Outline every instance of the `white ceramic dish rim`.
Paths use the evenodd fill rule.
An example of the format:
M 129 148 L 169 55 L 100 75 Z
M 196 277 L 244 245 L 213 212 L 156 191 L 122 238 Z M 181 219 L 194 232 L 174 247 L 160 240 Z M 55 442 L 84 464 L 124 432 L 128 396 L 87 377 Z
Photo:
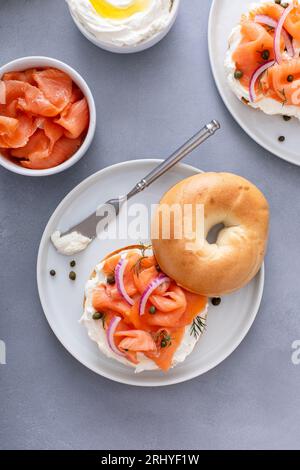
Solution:
M 140 159 L 138 160 L 128 161 L 115 164 L 98 171 L 81 182 L 62 200 L 53 213 L 48 222 L 44 230 L 39 247 L 37 261 L 37 283 L 40 300 L 46 318 L 53 332 L 57 338 L 69 353 L 83 365 L 97 374 L 116 382 L 139 387 L 158 387 L 172 385 L 188 381 L 202 375 L 220 364 L 234 352 L 244 339 L 248 333 L 258 313 L 263 294 L 265 274 L 264 263 L 258 275 L 259 277 L 257 296 L 252 309 L 252 314 L 247 318 L 247 323 L 240 336 L 237 337 L 236 341 L 227 347 L 222 355 L 216 360 L 210 363 L 199 373 L 198 371 L 188 374 L 183 378 L 169 379 L 167 383 L 161 383 L 151 382 L 151 377 L 142 384 L 126 379 L 119 379 L 104 372 L 100 373 L 95 366 L 93 367 L 72 351 L 64 341 L 47 311 L 47 303 L 44 295 L 40 273 L 42 270 L 42 259 L 44 247 L 49 241 L 51 233 L 50 227 L 64 205 L 70 203 L 78 190 L 83 190 L 96 180 L 99 176 L 108 175 L 117 168 L 121 168 L 124 171 L 130 171 L 130 167 L 145 161 Z M 199 169 L 183 163 L 178 163 L 177 166 L 196 172 L 201 173 Z M 146 161 L 154 164 L 158 164 L 163 160 L 157 159 L 148 159 Z
M 169 32 L 173 26 L 177 18 L 179 10 L 181 0 L 174 0 L 174 2 L 171 13 L 172 17 L 167 27 L 162 31 L 135 46 L 118 46 L 96 39 L 90 32 L 86 30 L 83 26 L 72 13 L 69 7 L 70 14 L 75 24 L 81 33 L 91 42 L 98 47 L 110 52 L 124 54 L 136 53 L 150 48 L 155 45 L 163 39 Z
M 0 165 L 13 172 L 16 173 L 27 176 L 47 176 L 59 173 L 71 167 L 82 158 L 87 151 L 94 137 L 96 126 L 96 109 L 94 99 L 91 91 L 85 80 L 77 71 L 67 64 L 57 59 L 44 56 L 25 56 L 11 61 L 0 68 L 0 78 L 5 72 L 12 71 L 25 70 L 26 68 L 37 67 L 54 67 L 66 72 L 79 87 L 82 91 L 88 102 L 90 114 L 90 122 L 88 131 L 84 141 L 78 151 L 66 161 L 55 167 L 43 170 L 36 170 L 24 168 L 8 160 L 7 158 L 0 154 Z
M 209 55 L 210 63 L 215 82 L 220 95 L 224 103 L 231 114 L 236 121 L 245 132 L 256 142 L 271 153 L 284 160 L 290 163 L 300 166 L 299 160 L 287 156 L 280 152 L 276 150 L 250 130 L 246 123 L 240 118 L 238 114 L 234 109 L 225 95 L 222 90 L 221 80 L 219 78 L 217 70 L 215 63 L 213 47 L 213 37 L 215 24 L 213 18 L 218 4 L 218 0 L 213 0 L 210 10 L 208 25 L 208 43 Z

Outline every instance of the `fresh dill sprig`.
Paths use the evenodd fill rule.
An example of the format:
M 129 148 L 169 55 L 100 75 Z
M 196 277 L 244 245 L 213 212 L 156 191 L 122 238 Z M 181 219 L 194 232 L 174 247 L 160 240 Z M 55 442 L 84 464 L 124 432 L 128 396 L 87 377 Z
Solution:
M 284 87 L 282 90 L 278 90 L 278 91 L 283 97 L 282 106 L 283 106 L 287 103 L 287 99 Z
M 197 316 L 193 321 L 190 331 L 190 335 L 193 335 L 196 339 L 204 332 L 206 328 L 206 324 L 205 319 L 200 316 Z
M 144 259 L 148 258 L 148 256 L 146 254 L 147 249 L 151 248 L 152 244 L 146 245 L 142 243 L 141 244 L 140 250 L 141 252 L 141 256 L 133 266 L 132 268 L 135 272 L 138 277 L 141 270 L 141 264 Z

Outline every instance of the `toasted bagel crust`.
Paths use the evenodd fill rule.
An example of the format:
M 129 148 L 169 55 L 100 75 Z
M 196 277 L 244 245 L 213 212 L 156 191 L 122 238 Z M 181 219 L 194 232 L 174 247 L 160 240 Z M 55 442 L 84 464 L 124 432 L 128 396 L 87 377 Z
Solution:
M 238 290 L 247 284 L 258 273 L 263 261 L 267 244 L 269 225 L 269 208 L 267 200 L 259 189 L 249 181 L 237 175 L 226 173 L 202 173 L 181 181 L 169 190 L 163 197 L 152 221 L 152 245 L 155 256 L 162 270 L 184 288 L 195 293 L 212 297 L 219 296 Z M 182 209 L 185 204 L 190 204 L 193 209 L 191 215 L 193 229 L 196 222 L 196 205 L 204 205 L 204 240 L 194 239 L 191 247 L 191 240 L 183 236 L 178 240 L 171 223 L 170 237 L 165 239 L 162 235 L 162 222 L 161 209 L 165 205 L 170 207 L 175 204 L 180 205 Z M 225 226 L 219 233 L 215 243 L 210 244 L 206 239 L 211 228 L 221 223 Z M 178 226 L 178 219 L 175 215 L 176 222 Z M 183 218 L 180 222 L 183 228 Z

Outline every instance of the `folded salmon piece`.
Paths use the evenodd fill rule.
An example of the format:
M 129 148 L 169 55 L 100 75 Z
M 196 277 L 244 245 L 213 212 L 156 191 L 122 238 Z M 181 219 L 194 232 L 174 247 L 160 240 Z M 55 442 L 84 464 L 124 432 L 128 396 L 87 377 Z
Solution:
M 11 149 L 11 156 L 16 158 L 27 159 L 32 162 L 46 158 L 52 153 L 55 144 L 63 135 L 63 129 L 59 126 L 48 119 L 39 120 L 39 125 L 43 125 L 43 129 L 39 129 L 32 135 L 27 143 L 24 147 Z
M 33 73 L 36 72 L 36 69 L 27 69 L 29 70 L 22 71 L 18 71 L 8 72 L 3 75 L 2 80 L 5 81 L 14 80 L 26 82 L 32 85 L 36 84 L 34 79 L 33 77 Z
M 81 100 L 71 104 L 67 106 L 63 112 L 61 113 L 61 117 L 55 120 L 56 123 L 62 126 L 65 130 L 65 134 L 67 137 L 76 139 L 78 137 L 88 128 L 89 122 L 89 111 L 88 104 L 86 98 L 82 98 Z
M 21 114 L 23 115 L 19 115 L 17 119 L 13 118 L 13 124 L 9 132 L 5 134 L 0 132 L 0 147 L 5 148 L 17 148 L 25 146 L 28 143 L 29 139 L 37 129 L 38 123 L 36 119 L 30 116 L 25 115 Z M 2 120 L 6 118 L 2 118 Z
M 241 33 L 242 39 L 235 51 L 233 55 L 233 59 L 236 64 L 236 68 L 243 71 L 243 76 L 240 81 L 243 86 L 248 87 L 254 72 L 258 67 L 262 60 L 261 54 L 263 50 L 268 50 L 270 55 L 269 56 L 270 60 L 274 58 L 273 44 L 274 42 L 274 32 L 265 30 L 264 26 L 247 19 L 241 21 Z
M 45 169 L 54 167 L 64 162 L 77 151 L 81 144 L 81 139 L 69 139 L 63 136 L 54 144 L 51 154 L 48 151 L 49 140 L 44 133 L 44 138 L 39 134 L 37 138 L 32 145 L 36 144 L 36 147 L 32 153 L 28 155 L 28 159 L 20 159 L 20 164 L 24 167 L 31 169 Z
M 276 64 L 268 69 L 268 73 L 261 78 L 261 87 L 265 96 L 276 100 L 280 102 L 284 105 L 289 105 L 300 106 L 300 58 L 297 57 L 281 64 Z M 287 77 L 292 76 L 293 78 L 292 82 L 288 82 Z
M 0 136 L 6 136 L 4 135 L 11 136 L 15 133 L 15 132 L 18 126 L 19 122 L 17 119 L 11 117 L 1 116 L 0 117 Z
M 72 95 L 72 79 L 65 73 L 57 69 L 50 68 L 40 71 L 35 71 L 33 74 L 33 78 L 37 84 L 38 87 L 44 95 L 60 112 L 70 103 Z
M 129 330 L 124 331 L 117 331 L 114 335 L 117 337 L 123 338 L 117 346 L 122 350 L 128 350 L 138 352 L 152 351 L 156 351 L 156 345 L 150 333 L 142 330 Z

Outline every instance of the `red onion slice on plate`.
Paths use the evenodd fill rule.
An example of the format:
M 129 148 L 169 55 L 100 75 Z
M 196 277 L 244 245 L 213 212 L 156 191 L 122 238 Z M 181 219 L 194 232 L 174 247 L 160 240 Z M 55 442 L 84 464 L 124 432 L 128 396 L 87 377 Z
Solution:
M 114 340 L 114 335 L 116 331 L 116 329 L 118 325 L 122 319 L 116 316 L 111 319 L 108 328 L 106 332 L 106 336 L 107 338 L 108 344 L 111 350 L 116 354 L 123 357 L 125 356 L 125 353 L 122 353 L 117 347 Z
M 159 276 L 150 283 L 142 295 L 139 306 L 139 312 L 140 316 L 144 315 L 145 313 L 145 308 L 148 300 L 152 293 L 162 284 L 166 282 L 170 282 L 170 278 L 163 274 Z
M 275 30 L 274 39 L 274 47 L 275 59 L 278 64 L 282 63 L 282 57 L 280 45 L 281 35 L 283 29 L 284 23 L 286 19 L 294 7 L 294 2 L 292 2 L 284 11 L 282 15 L 279 20 Z
M 130 305 L 134 305 L 134 301 L 133 300 L 128 294 L 126 291 L 124 283 L 124 274 L 128 261 L 126 258 L 121 258 L 121 259 L 117 265 L 115 271 L 115 275 L 117 288 L 120 294 Z
M 256 15 L 254 19 L 255 22 L 257 23 L 266 25 L 275 29 L 277 28 L 278 22 L 272 18 L 267 15 Z M 282 29 L 282 34 L 287 52 L 290 57 L 294 57 L 295 53 L 295 52 L 291 38 L 287 31 L 283 28 Z
M 249 90 L 250 101 L 253 102 L 257 101 L 256 100 L 256 96 L 255 87 L 256 82 L 263 72 L 265 72 L 267 69 L 275 64 L 275 61 L 271 60 L 272 61 L 269 61 L 257 68 L 257 69 L 253 74 L 250 81 Z

